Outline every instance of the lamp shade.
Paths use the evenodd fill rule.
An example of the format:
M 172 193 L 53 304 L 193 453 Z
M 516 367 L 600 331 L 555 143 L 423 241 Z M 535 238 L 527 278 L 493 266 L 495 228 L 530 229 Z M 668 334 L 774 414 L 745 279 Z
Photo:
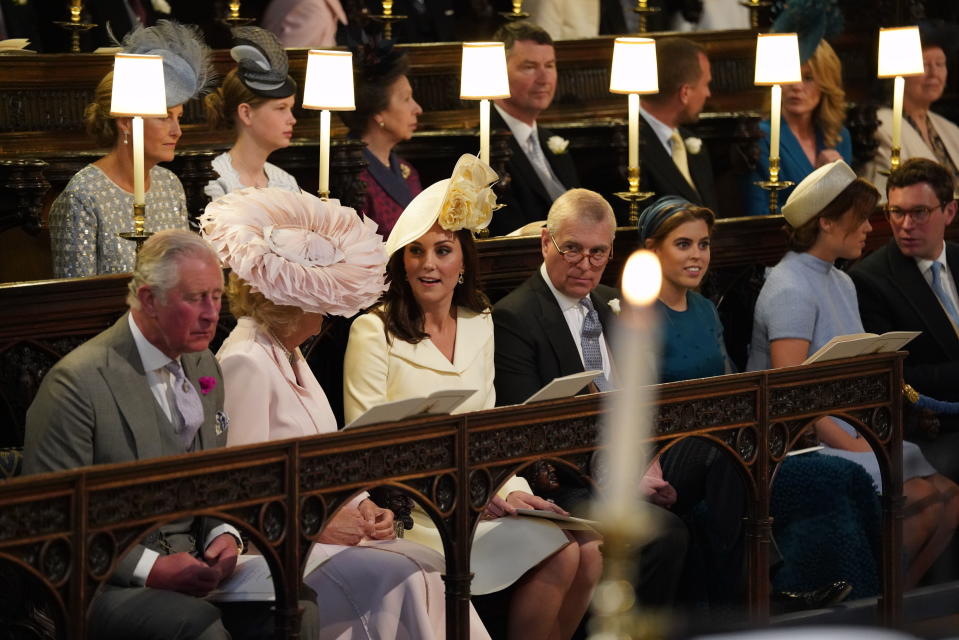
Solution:
M 483 99 L 506 98 L 510 97 L 509 83 L 507 71 L 504 42 L 464 42 L 462 52 L 460 99 Z
M 759 85 L 767 85 L 797 83 L 801 81 L 800 60 L 797 33 L 792 33 L 757 34 L 756 58 L 754 84 Z
M 895 28 L 880 29 L 879 36 L 878 69 L 878 77 L 882 78 L 887 77 L 919 75 L 924 72 L 920 34 L 917 26 Z
M 163 66 L 163 58 L 158 55 L 144 55 L 120 53 L 115 55 L 110 114 L 119 117 L 166 117 L 167 113 Z
M 621 94 L 635 93 L 640 94 L 650 94 L 658 92 L 658 72 L 655 41 L 649 38 L 621 37 L 615 39 L 614 46 L 610 80 L 610 92 Z
M 352 59 L 352 52 L 321 50 L 310 50 L 308 54 L 303 103 L 303 107 L 308 109 L 346 111 L 355 110 Z

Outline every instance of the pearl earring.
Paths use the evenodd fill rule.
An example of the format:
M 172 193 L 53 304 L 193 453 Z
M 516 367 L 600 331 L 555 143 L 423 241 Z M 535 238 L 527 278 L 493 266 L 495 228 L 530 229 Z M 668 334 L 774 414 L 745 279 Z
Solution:
M 124 132 L 123 143 L 125 145 L 129 143 L 129 140 L 128 133 Z
M 462 270 L 459 274 L 458 279 L 458 284 L 464 284 L 464 273 Z
M 385 127 L 385 123 L 383 120 L 379 120 L 378 123 L 378 124 L 380 128 L 384 128 Z

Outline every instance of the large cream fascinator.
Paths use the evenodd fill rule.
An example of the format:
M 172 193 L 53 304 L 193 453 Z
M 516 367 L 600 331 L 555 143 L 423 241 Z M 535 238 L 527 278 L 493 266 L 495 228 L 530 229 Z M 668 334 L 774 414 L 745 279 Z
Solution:
M 416 196 L 399 217 L 391 232 L 386 244 L 386 253 L 390 255 L 424 235 L 437 221 L 444 230 L 451 231 L 466 229 L 475 232 L 488 226 L 492 218 L 492 212 L 501 206 L 496 204 L 496 197 L 491 186 L 499 177 L 491 167 L 472 154 L 464 154 L 458 159 L 451 177 L 435 183 Z
M 358 216 L 353 209 L 343 206 L 335 199 L 322 200 L 306 192 L 294 193 L 276 188 L 251 188 L 229 193 L 209 204 L 200 219 L 201 233 L 213 246 L 221 259 L 234 273 L 275 304 L 298 307 L 308 312 L 349 317 L 372 305 L 386 289 L 385 276 L 386 255 L 375 221 Z

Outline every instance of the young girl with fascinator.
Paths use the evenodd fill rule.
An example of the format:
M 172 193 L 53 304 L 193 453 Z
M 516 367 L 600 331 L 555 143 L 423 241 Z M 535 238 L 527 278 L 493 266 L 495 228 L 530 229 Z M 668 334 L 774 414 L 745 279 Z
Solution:
M 870 183 L 860 178 L 841 159 L 816 169 L 797 186 L 781 210 L 789 228 L 791 249 L 769 273 L 756 303 L 748 369 L 757 370 L 799 365 L 835 336 L 862 333 L 856 290 L 850 277 L 833 265 L 837 259 L 855 260 L 861 256 L 870 227 L 869 218 L 879 200 L 879 193 Z M 948 543 L 959 520 L 959 487 L 932 468 L 915 443 L 903 442 L 903 491 L 906 498 L 903 540 L 907 563 L 905 585 L 914 587 Z M 846 421 L 832 416 L 820 418 L 814 427 L 826 453 L 856 462 L 869 472 L 876 487 L 882 486 L 878 463 L 868 443 Z
M 296 121 L 293 111 L 297 85 L 288 74 L 288 59 L 285 51 L 272 33 L 256 27 L 237 27 L 233 32 L 235 45 L 230 51 L 238 66 L 229 72 L 220 88 L 205 98 L 208 120 L 213 127 L 229 127 L 235 129 L 236 139 L 231 149 L 215 158 L 212 165 L 219 177 L 209 182 L 204 191 L 212 199 L 245 187 L 274 187 L 298 193 L 299 188 L 293 176 L 266 160 L 272 152 L 289 146 Z
M 422 189 L 418 173 L 412 166 L 393 151 L 396 145 L 412 138 L 417 126 L 417 117 L 423 111 L 413 98 L 412 88 L 407 77 L 408 63 L 405 54 L 394 49 L 392 41 L 377 41 L 353 47 L 355 66 L 354 78 L 356 110 L 338 112 L 353 137 L 361 138 L 367 146 L 363 153 L 368 167 L 359 175 L 367 188 L 366 198 L 360 212 L 376 221 L 383 236 L 388 237 L 401 212 Z
M 374 223 L 334 200 L 322 200 L 306 193 L 292 193 L 274 188 L 247 188 L 226 195 L 210 204 L 201 219 L 203 233 L 232 272 L 226 289 L 230 307 L 239 322 L 218 352 L 226 389 L 225 409 L 231 417 L 228 446 L 335 432 L 337 425 L 326 396 L 299 350 L 299 344 L 320 331 L 327 315 L 351 316 L 375 302 L 385 288 L 383 273 L 386 257 Z M 321 638 L 379 640 L 407 638 L 429 639 L 445 637 L 445 590 L 441 575 L 444 565 L 441 555 L 413 542 L 395 539 L 392 512 L 377 505 L 364 492 L 342 507 L 326 526 L 310 554 L 323 562 L 303 580 L 317 595 Z M 489 638 L 472 611 L 472 638 Z
M 132 271 L 135 258 L 135 244 L 117 235 L 132 229 L 134 191 L 132 129 L 132 117 L 110 117 L 113 75 L 111 70 L 95 89 L 94 102 L 88 105 L 84 115 L 87 131 L 101 147 L 112 147 L 106 155 L 76 173 L 52 205 L 49 216 L 54 276 L 59 277 L 76 277 Z M 183 104 L 203 93 L 213 76 L 209 49 L 203 42 L 202 34 L 194 27 L 163 20 L 152 27 L 134 29 L 122 42 L 123 53 L 162 55 L 167 109 L 166 118 L 143 118 L 146 230 L 151 232 L 169 228 L 187 229 L 189 225 L 184 191 L 178 177 L 157 163 L 172 161 L 181 132 L 179 122 L 183 112 Z
M 344 365 L 344 403 L 347 422 L 381 403 L 424 395 L 424 390 L 475 388 L 476 392 L 457 408 L 457 413 L 491 408 L 495 405 L 493 327 L 489 303 L 477 286 L 477 254 L 472 234 L 489 225 L 496 200 L 490 186 L 498 177 L 490 167 L 472 155 L 463 155 L 457 162 L 452 177 L 432 185 L 416 197 L 399 217 L 387 243 L 389 287 L 381 304 L 353 322 Z M 570 638 L 586 610 L 602 566 L 598 540 L 568 535 L 551 523 L 503 517 L 514 514 L 517 508 L 545 509 L 565 514 L 558 506 L 532 494 L 524 478 L 512 476 L 487 507 L 487 519 L 479 523 L 471 554 L 472 594 L 492 593 L 514 584 L 507 622 L 509 638 Z M 439 536 L 431 520 L 417 509 L 408 537 L 442 551 Z

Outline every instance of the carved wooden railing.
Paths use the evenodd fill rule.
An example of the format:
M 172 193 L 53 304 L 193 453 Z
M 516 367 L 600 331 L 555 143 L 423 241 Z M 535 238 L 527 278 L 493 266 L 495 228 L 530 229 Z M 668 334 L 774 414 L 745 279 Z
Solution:
M 85 612 L 98 586 L 108 578 L 120 557 L 160 524 L 187 515 L 210 515 L 229 521 L 242 530 L 265 555 L 274 580 L 279 636 L 294 638 L 297 597 L 303 563 L 310 546 L 334 511 L 358 491 L 386 484 L 415 498 L 438 524 L 447 558 L 447 629 L 449 638 L 468 638 L 469 558 L 471 535 L 485 504 L 507 477 L 538 459 L 547 459 L 588 479 L 592 454 L 597 449 L 605 398 L 598 394 L 534 405 L 502 408 L 456 416 L 431 417 L 313 437 L 16 479 L 3 484 L 0 494 L 0 559 L 9 560 L 42 583 L 54 602 L 61 625 L 68 625 L 74 639 L 85 638 Z M 705 438 L 734 460 L 745 482 L 748 499 L 747 527 L 749 612 L 759 624 L 768 618 L 768 569 L 770 481 L 775 467 L 819 415 L 842 416 L 859 430 L 878 456 L 883 481 L 880 619 L 894 625 L 901 617 L 900 561 L 902 490 L 901 455 L 901 353 L 876 355 L 779 370 L 734 375 L 659 386 L 652 442 L 662 452 L 689 435 Z

